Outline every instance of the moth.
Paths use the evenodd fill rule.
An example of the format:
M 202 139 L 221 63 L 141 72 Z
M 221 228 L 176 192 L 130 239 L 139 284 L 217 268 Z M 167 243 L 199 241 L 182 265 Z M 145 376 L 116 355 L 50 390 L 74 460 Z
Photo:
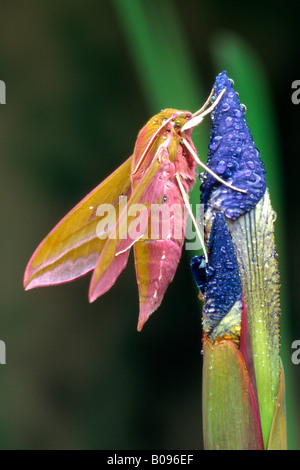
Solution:
M 184 239 L 187 211 L 191 217 L 202 245 L 205 249 L 198 226 L 190 207 L 188 194 L 195 184 L 196 178 L 196 165 L 200 166 L 210 173 L 219 181 L 236 190 L 208 168 L 199 159 L 191 138 L 193 127 L 201 122 L 205 115 L 209 114 L 221 99 L 223 92 L 211 103 L 214 90 L 202 108 L 194 114 L 189 112 L 172 109 L 166 109 L 150 119 L 146 125 L 139 132 L 133 153 L 120 167 L 91 192 L 64 217 L 44 239 L 33 254 L 27 266 L 24 277 L 24 289 L 67 283 L 93 270 L 89 290 L 89 301 L 92 302 L 111 288 L 120 274 L 126 266 L 130 250 L 133 247 L 140 306 L 138 328 L 139 332 L 148 318 L 160 306 L 166 290 L 174 276 L 181 256 Z

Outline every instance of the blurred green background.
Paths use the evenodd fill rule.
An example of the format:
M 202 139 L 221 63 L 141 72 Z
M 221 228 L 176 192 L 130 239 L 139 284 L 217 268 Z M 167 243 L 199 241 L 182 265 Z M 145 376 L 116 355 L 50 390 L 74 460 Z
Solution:
M 276 10 L 271 2 L 234 2 L 186 0 L 136 0 L 20 1 L 0 2 L 0 77 L 7 85 L 7 104 L 0 106 L 1 209 L 0 336 L 7 348 L 7 365 L 0 367 L 0 449 L 202 449 L 201 370 L 201 310 L 189 269 L 189 253 L 184 253 L 177 273 L 160 308 L 146 325 L 142 333 L 137 333 L 138 297 L 132 258 L 114 288 L 91 305 L 86 301 L 90 275 L 67 285 L 23 292 L 22 280 L 25 267 L 35 247 L 62 216 L 132 153 L 137 133 L 150 116 L 167 107 L 197 110 L 209 94 L 216 75 L 225 69 L 234 80 L 242 102 L 246 104 L 248 122 L 265 164 L 273 205 L 278 215 L 276 228 L 282 284 L 282 356 L 286 372 L 289 448 L 300 449 L 300 436 L 297 426 L 300 416 L 297 399 L 300 387 L 300 367 L 291 363 L 291 342 L 300 338 L 298 266 L 300 262 L 297 247 L 299 223 L 299 108 L 291 103 L 291 83 L 299 78 L 298 19 L 290 2 Z M 209 123 L 208 119 L 194 134 L 199 154 L 205 162 L 208 142 Z M 192 196 L 196 202 L 199 197 L 198 187 Z

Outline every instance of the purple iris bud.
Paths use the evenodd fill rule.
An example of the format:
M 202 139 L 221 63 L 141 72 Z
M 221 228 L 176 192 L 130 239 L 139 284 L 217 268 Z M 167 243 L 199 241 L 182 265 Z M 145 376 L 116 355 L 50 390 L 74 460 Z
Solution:
M 204 328 L 207 334 L 210 335 L 223 318 L 232 308 L 236 301 L 242 299 L 242 287 L 240 279 L 238 263 L 236 257 L 232 240 L 228 230 L 224 215 L 218 211 L 213 223 L 209 243 L 209 261 L 206 267 L 203 255 L 201 256 L 192 258 L 191 263 L 192 274 L 199 289 L 205 299 L 204 316 Z
M 205 212 L 209 208 L 223 212 L 229 219 L 234 219 L 254 208 L 264 194 L 266 189 L 265 168 L 260 158 L 260 154 L 255 145 L 245 118 L 245 107 L 239 102 L 239 98 L 233 88 L 232 82 L 224 71 L 217 76 L 214 86 L 216 90 L 215 96 L 219 95 L 225 88 L 226 90 L 222 98 L 215 108 L 212 114 L 212 124 L 207 164 L 211 170 L 217 174 L 224 180 L 239 189 L 246 190 L 246 194 L 231 189 L 216 180 L 212 175 L 208 174 L 201 188 L 201 201 L 205 205 Z

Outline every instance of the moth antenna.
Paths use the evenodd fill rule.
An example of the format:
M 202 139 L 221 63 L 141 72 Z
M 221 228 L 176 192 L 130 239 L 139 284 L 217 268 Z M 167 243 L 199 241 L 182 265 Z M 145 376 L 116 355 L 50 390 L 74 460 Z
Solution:
M 229 188 L 238 192 L 240 192 L 246 194 L 247 192 L 246 190 L 240 189 L 232 185 L 221 178 L 200 160 L 195 152 L 191 146 L 186 139 L 182 138 L 181 142 L 188 150 L 198 165 L 200 166 L 206 171 L 214 177 L 215 179 Z
M 220 101 L 226 90 L 226 88 L 224 88 L 220 94 L 217 97 L 213 104 L 206 109 L 205 109 L 210 100 L 213 95 L 214 91 L 214 88 L 212 91 L 208 99 L 201 109 L 194 113 L 192 119 L 188 121 L 187 122 L 181 129 L 183 131 L 194 127 L 200 124 L 203 120 L 206 115 L 210 114 Z
M 204 241 L 201 235 L 198 224 L 195 218 L 190 206 L 188 194 L 186 192 L 183 186 L 181 181 L 180 176 L 177 172 L 175 176 L 177 180 L 185 205 L 188 211 L 193 223 L 195 227 L 196 232 L 200 242 L 203 249 L 205 260 L 207 264 L 208 262 L 208 257 L 207 252 Z
M 212 98 L 215 92 L 215 87 L 213 87 L 211 91 L 209 96 L 203 106 L 197 111 L 193 114 L 193 118 L 194 117 L 202 113 L 207 107 L 209 105 Z

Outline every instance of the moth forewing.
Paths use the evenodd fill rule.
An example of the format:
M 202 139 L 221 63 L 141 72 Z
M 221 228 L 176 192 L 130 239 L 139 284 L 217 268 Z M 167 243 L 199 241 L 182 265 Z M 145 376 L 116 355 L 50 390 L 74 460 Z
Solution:
M 134 204 L 138 204 L 142 201 L 144 195 L 160 167 L 159 158 L 155 158 L 143 178 L 134 189 L 130 198 L 122 211 L 115 227 L 110 234 L 100 255 L 91 279 L 89 294 L 90 301 L 94 301 L 98 297 L 108 290 L 115 282 L 117 278 L 126 265 L 130 248 L 137 240 L 131 238 L 128 229 L 131 225 L 137 216 L 135 212 L 130 216 L 130 209 Z M 121 256 L 128 252 L 126 256 L 126 263 L 125 256 Z
M 26 268 L 24 276 L 24 285 L 25 289 L 68 282 L 81 276 L 95 268 L 100 253 L 105 245 L 106 240 L 101 240 L 97 235 L 97 225 L 100 221 L 97 212 L 98 205 L 106 203 L 116 207 L 119 202 L 119 196 L 123 194 L 129 196 L 131 191 L 130 176 L 132 157 L 129 157 L 122 165 L 97 187 L 93 190 L 68 213 L 53 229 L 40 244 L 33 254 Z

